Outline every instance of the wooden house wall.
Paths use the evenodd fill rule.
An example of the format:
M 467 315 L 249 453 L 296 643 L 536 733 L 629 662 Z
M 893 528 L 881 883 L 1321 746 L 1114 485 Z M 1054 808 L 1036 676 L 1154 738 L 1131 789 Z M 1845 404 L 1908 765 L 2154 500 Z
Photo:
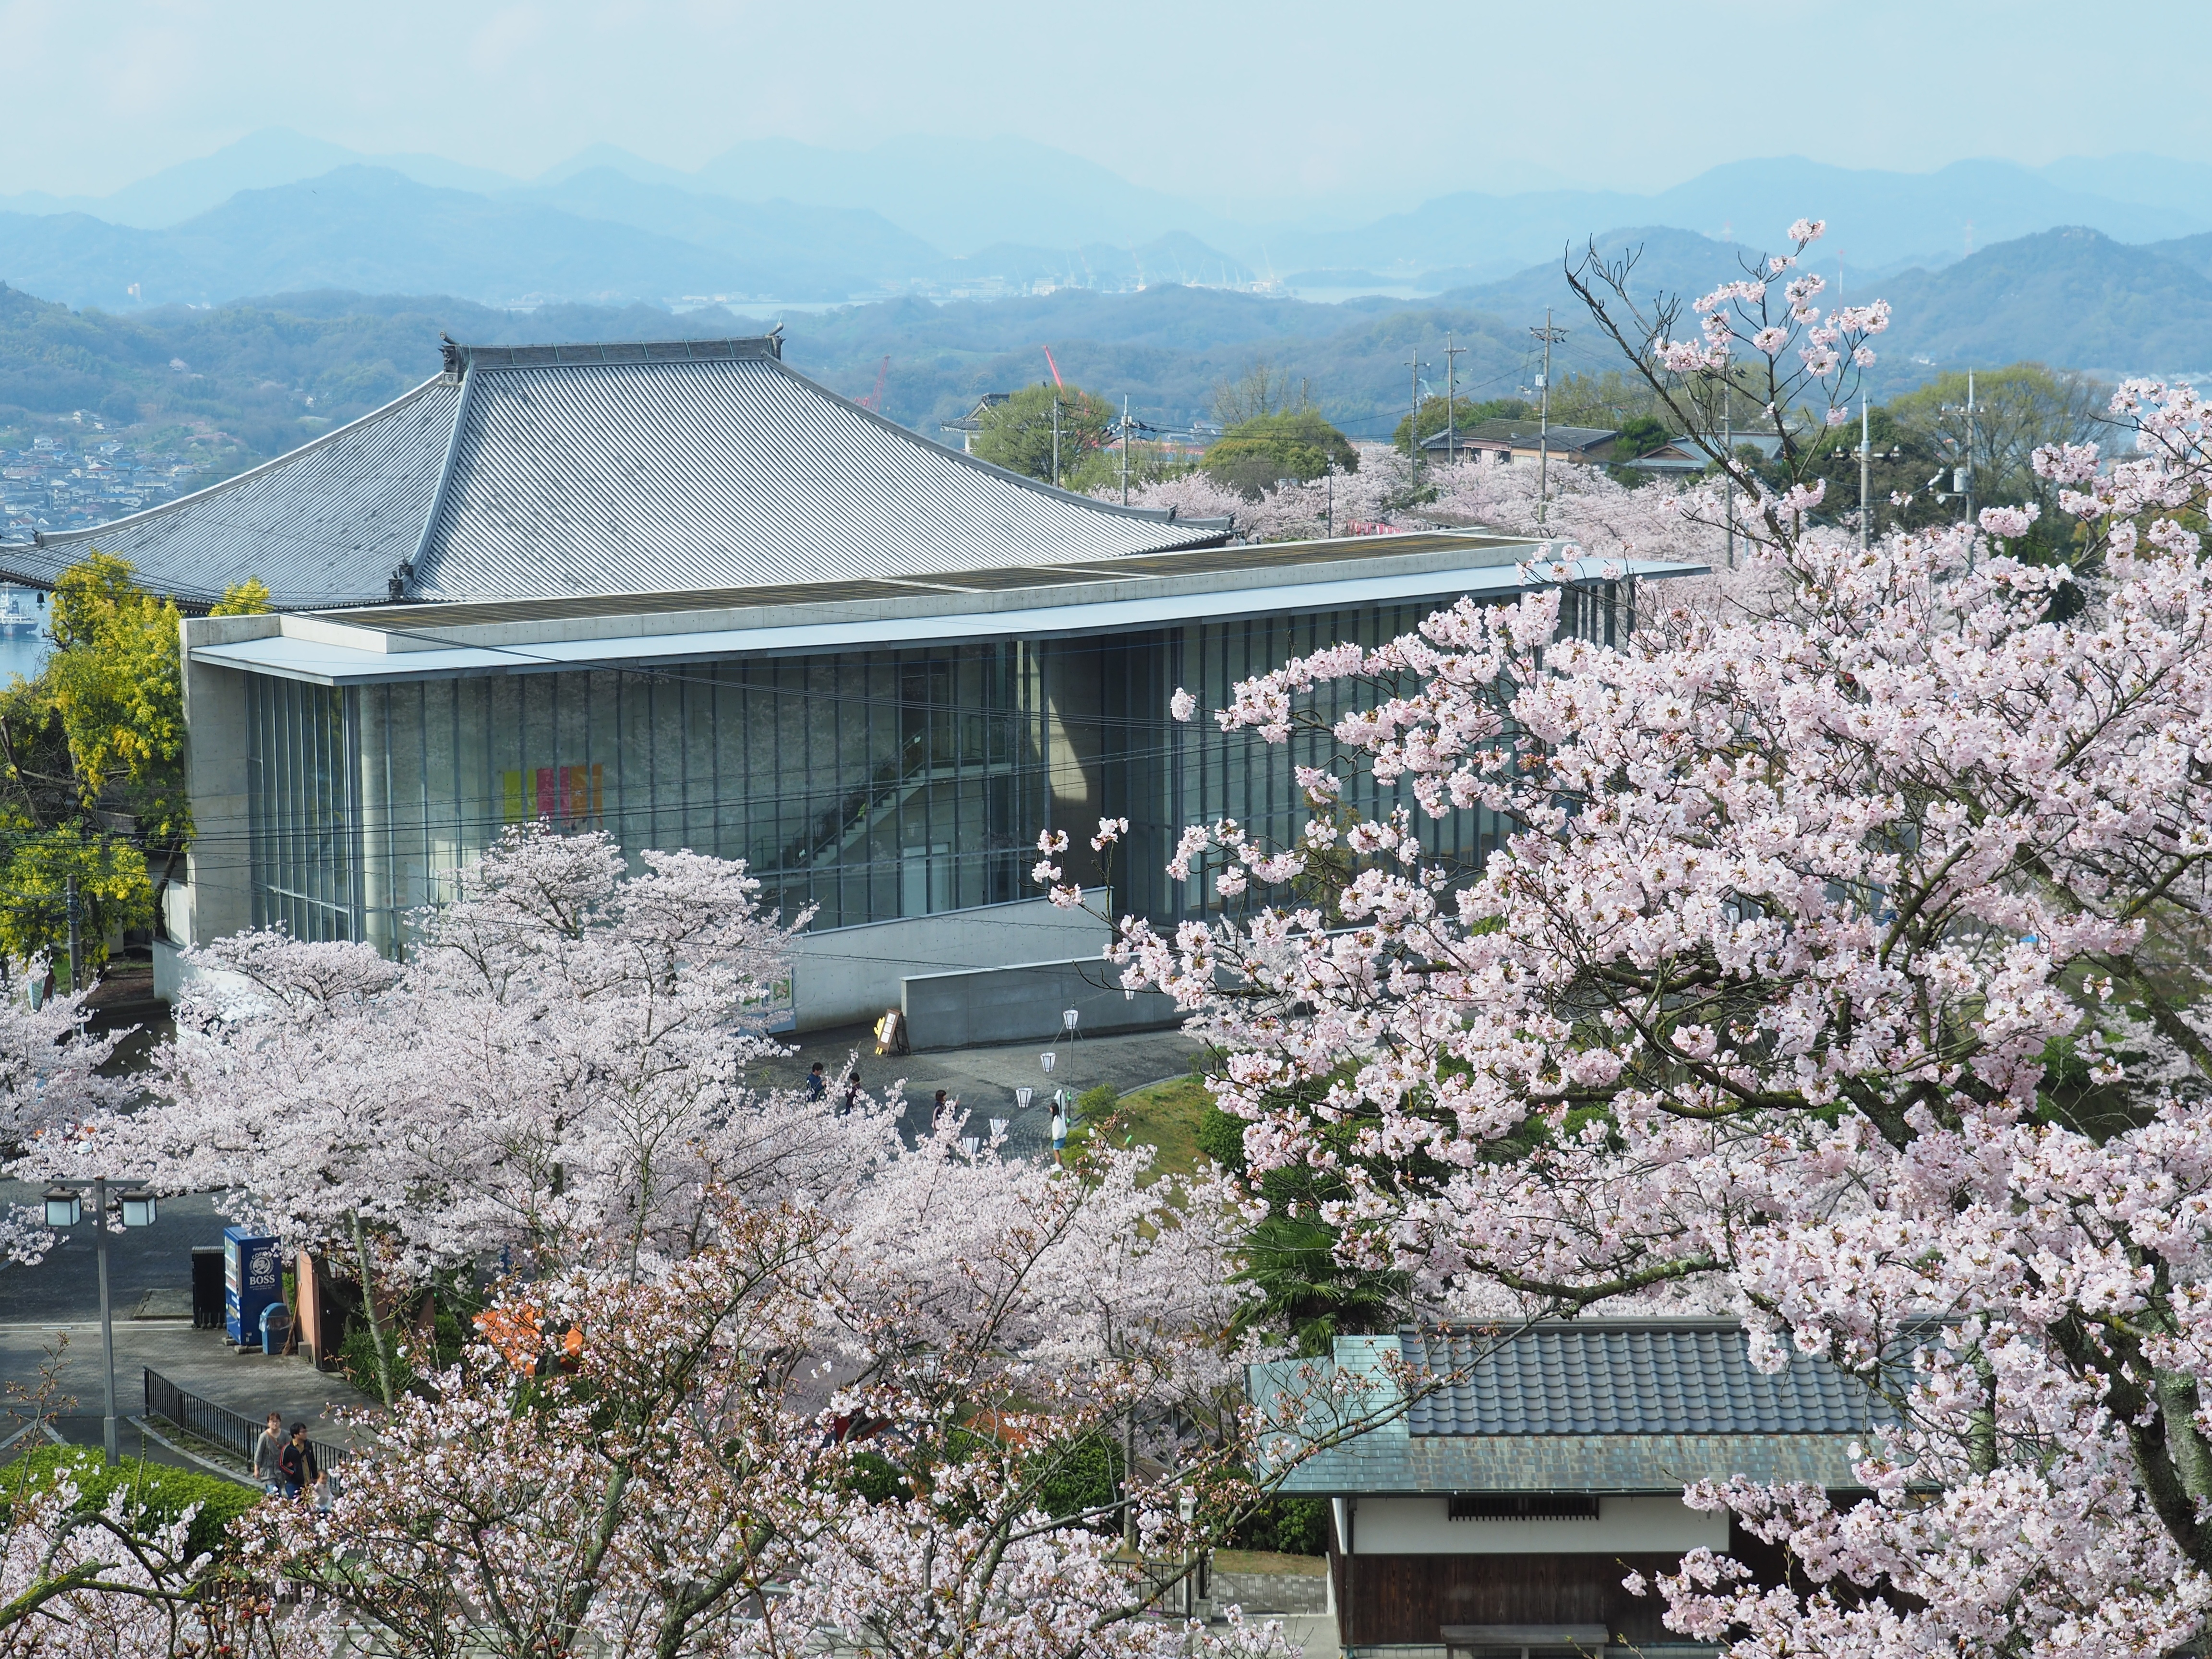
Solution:
M 1680 1554 L 1364 1554 L 1349 1558 L 1333 1554 L 1341 1640 L 1346 1644 L 1436 1644 L 1443 1625 L 1601 1624 L 1617 1638 L 1643 1644 L 1672 1639 L 1660 1621 L 1663 1603 L 1656 1595 L 1632 1596 L 1620 1583 L 1631 1570 L 1649 1575 L 1675 1570 Z
M 1444 1624 L 1603 1624 L 1614 1637 L 1638 1644 L 1680 1641 L 1662 1622 L 1664 1601 L 1655 1593 L 1638 1598 L 1620 1583 L 1632 1569 L 1650 1577 L 1677 1569 L 1680 1553 L 1504 1554 L 1363 1554 L 1346 1559 L 1331 1536 L 1330 1563 L 1344 1644 L 1436 1644 Z M 1755 1537 L 1731 1518 L 1729 1552 L 1761 1585 L 1807 1587 L 1790 1570 L 1784 1551 Z

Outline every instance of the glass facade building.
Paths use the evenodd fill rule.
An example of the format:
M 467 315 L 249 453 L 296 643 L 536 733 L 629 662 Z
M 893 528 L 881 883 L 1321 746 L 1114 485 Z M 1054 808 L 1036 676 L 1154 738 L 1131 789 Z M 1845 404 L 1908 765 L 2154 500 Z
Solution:
M 1326 737 L 1300 732 L 1279 746 L 1169 714 L 1178 686 L 1221 707 L 1236 683 L 1340 641 L 1374 644 L 1413 629 L 1438 603 L 1425 600 L 1064 639 L 515 672 L 336 686 L 248 674 L 246 779 L 252 922 L 307 939 L 367 940 L 388 953 L 404 948 L 407 913 L 448 897 L 453 876 L 512 824 L 536 819 L 609 832 L 628 852 L 682 848 L 748 861 L 769 902 L 788 918 L 812 908 L 815 931 L 1030 898 L 1037 836 L 1049 827 L 1071 833 L 1070 875 L 1093 881 L 1085 839 L 1103 815 L 1130 819 L 1130 842 L 1110 872 L 1116 909 L 1170 922 L 1206 905 L 1203 885 L 1170 883 L 1162 868 L 1184 825 L 1232 817 L 1264 841 L 1286 841 L 1302 819 L 1294 768 L 1324 759 Z M 1501 826 L 1472 811 L 1425 827 L 1435 851 L 1474 863 L 1494 845 Z M 1609 636 L 1618 605 L 1587 593 L 1565 626 Z M 1347 805 L 1368 817 L 1389 811 L 1401 797 L 1362 776 L 1346 791 Z M 1348 687 L 1311 705 L 1332 717 L 1361 694 Z

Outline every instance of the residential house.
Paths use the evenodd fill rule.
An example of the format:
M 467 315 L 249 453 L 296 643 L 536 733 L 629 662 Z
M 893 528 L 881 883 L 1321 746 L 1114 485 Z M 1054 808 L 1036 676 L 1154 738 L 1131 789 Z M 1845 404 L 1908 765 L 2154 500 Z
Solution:
M 1399 1402 L 1397 1414 L 1295 1462 L 1279 1490 L 1330 1500 L 1330 1565 L 1341 1641 L 1349 1652 L 1404 1648 L 1516 1659 L 1678 1646 L 1656 1595 L 1636 1596 L 1622 1586 L 1626 1574 L 1669 1572 L 1692 1548 L 1726 1551 L 1766 1575 L 1780 1570 L 1773 1553 L 1720 1513 L 1690 1508 L 1682 1499 L 1686 1483 L 1735 1476 L 1851 1488 L 1850 1444 L 1867 1437 L 1878 1409 L 1863 1388 L 1826 1360 L 1797 1354 L 1774 1374 L 1752 1364 L 1745 1331 L 1732 1321 L 1584 1319 L 1516 1328 L 1407 1328 L 1391 1336 L 1338 1338 L 1331 1358 L 1305 1370 L 1295 1361 L 1253 1367 L 1249 1385 L 1262 1417 L 1282 1429 L 1267 1444 L 1267 1462 L 1278 1467 Z
M 1439 431 L 1423 441 L 1423 453 L 1431 460 L 1447 459 L 1455 450 L 1461 458 L 1486 453 L 1496 454 L 1505 461 L 1534 460 L 1547 452 L 1553 461 L 1583 464 L 1603 462 L 1619 435 L 1617 430 L 1553 424 L 1547 432 L 1539 421 L 1531 417 L 1488 419 L 1453 433 Z

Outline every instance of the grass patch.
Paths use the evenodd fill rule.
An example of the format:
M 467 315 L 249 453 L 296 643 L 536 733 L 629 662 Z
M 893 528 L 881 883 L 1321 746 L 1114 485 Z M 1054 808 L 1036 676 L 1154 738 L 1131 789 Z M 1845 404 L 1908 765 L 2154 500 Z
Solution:
M 1149 1085 L 1121 1097 L 1109 1113 L 1085 1118 L 1071 1133 L 1071 1147 L 1087 1144 L 1094 1134 L 1107 1146 L 1146 1144 L 1157 1149 L 1154 1174 L 1189 1175 L 1200 1161 L 1197 1141 L 1198 1130 L 1212 1098 L 1202 1081 L 1184 1076 Z

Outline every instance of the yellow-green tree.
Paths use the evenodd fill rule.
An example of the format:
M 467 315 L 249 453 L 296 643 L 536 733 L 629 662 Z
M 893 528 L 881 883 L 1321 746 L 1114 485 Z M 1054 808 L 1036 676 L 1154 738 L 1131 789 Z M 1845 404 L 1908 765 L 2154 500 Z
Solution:
M 60 977 L 66 980 L 69 878 L 74 878 L 83 957 L 89 969 L 106 962 L 108 939 L 118 931 L 147 927 L 154 917 L 155 896 L 145 851 L 128 840 L 81 823 L 66 824 L 39 833 L 18 823 L 3 826 L 12 844 L 1 877 L 8 892 L 0 908 L 0 952 L 15 960 L 47 953 Z
M 56 648 L 35 680 L 16 678 L 0 696 L 0 877 L 6 896 L 0 916 L 0 947 L 18 955 L 45 950 L 58 958 L 67 938 L 65 893 L 74 876 L 88 962 L 104 960 L 106 939 L 116 930 L 147 926 L 157 902 L 149 860 L 166 884 L 193 833 L 185 777 L 179 616 L 174 603 L 142 590 L 131 562 L 95 550 L 58 578 L 50 623 Z M 267 587 L 250 577 L 226 591 L 216 614 L 250 614 L 270 608 Z
M 244 580 L 227 587 L 220 600 L 210 609 L 210 615 L 222 616 L 264 614 L 273 609 L 270 590 L 258 577 L 249 577 Z
M 192 830 L 182 767 L 184 738 L 179 611 L 173 601 L 157 599 L 137 587 L 131 562 L 96 551 L 60 575 L 53 595 L 52 629 L 57 647 L 41 677 L 64 731 L 80 800 L 87 813 L 108 803 L 134 817 L 149 847 L 187 841 Z

